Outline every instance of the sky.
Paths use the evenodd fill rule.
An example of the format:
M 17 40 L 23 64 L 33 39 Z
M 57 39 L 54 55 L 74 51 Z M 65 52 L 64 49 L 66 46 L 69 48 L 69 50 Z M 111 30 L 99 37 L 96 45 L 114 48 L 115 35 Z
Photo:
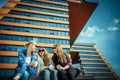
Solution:
M 120 78 L 120 52 L 119 54 L 120 50 L 120 39 L 119 41 L 120 37 L 120 11 L 119 6 L 120 0 L 86 0 L 89 1 L 98 1 L 99 4 L 91 16 L 81 32 L 75 42 L 86 43 L 92 43 L 96 44 L 96 45 L 102 53 L 108 62 L 118 75 Z M 7 0 L 0 0 L 0 7 L 5 4 Z
M 99 3 L 97 7 L 91 16 L 81 32 L 77 38 L 75 42 L 86 43 L 92 43 L 96 44 L 96 45 L 102 53 L 108 62 L 118 75 L 120 78 L 120 39 L 119 41 L 120 37 L 120 10 L 119 8 L 120 0 L 98 0 L 98 4 Z
M 0 0 L 0 9 L 4 4 L 8 3 L 6 2 L 10 0 L 8 0 Z

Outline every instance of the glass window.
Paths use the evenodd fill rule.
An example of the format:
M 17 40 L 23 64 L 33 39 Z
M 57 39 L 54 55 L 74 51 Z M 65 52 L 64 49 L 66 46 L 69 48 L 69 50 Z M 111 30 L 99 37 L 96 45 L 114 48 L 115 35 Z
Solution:
M 45 39 L 45 43 L 50 43 L 50 39 Z
M 54 43 L 57 44 L 58 42 L 57 38 L 56 40 L 55 38 Z
M 61 32 L 58 32 L 58 35 L 61 35 Z
M 50 24 L 54 24 L 51 26 L 57 27 L 61 27 L 62 28 L 61 24 L 62 25 L 66 25 L 64 24 L 55 23 L 49 22 L 44 22 L 31 20 L 20 19 L 14 18 L 4 17 L 3 20 L 4 21 L 14 22 L 28 24 L 32 24 L 46 26 L 50 26 Z
M 65 32 L 65 36 L 69 36 L 69 32 Z
M 53 4 L 44 2 L 32 1 L 21 0 L 23 1 L 21 2 L 25 2 L 35 4 L 46 6 L 49 6 L 54 7 L 67 9 L 69 7 L 61 5 L 57 4 Z
M 4 25 L 0 28 L 3 30 L 8 30 L 9 28 L 13 31 L 24 32 L 36 33 L 43 34 L 48 34 L 55 35 L 68 36 L 64 34 L 69 33 L 64 31 L 64 32 L 61 31 L 49 30 L 38 29 L 32 28 L 28 28 L 15 26 L 6 26 Z
M 64 36 L 65 36 L 65 32 L 61 32 L 61 35 Z
M 18 8 L 22 8 L 31 10 L 35 10 L 47 12 L 55 13 L 68 15 L 68 12 L 67 11 L 63 11 L 50 9 L 47 9 L 43 8 L 45 9 L 36 7 L 21 5 L 19 4 L 18 3 L 16 7 Z

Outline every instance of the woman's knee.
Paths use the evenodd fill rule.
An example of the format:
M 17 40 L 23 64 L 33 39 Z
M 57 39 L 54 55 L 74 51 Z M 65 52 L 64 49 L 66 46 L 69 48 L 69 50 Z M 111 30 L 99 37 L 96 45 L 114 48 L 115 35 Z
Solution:
M 29 76 L 30 75 L 28 71 L 25 71 L 23 75 L 25 76 Z
M 21 80 L 28 80 L 28 78 L 30 75 L 28 71 L 25 71 L 23 75 L 22 76 Z
M 50 70 L 50 79 L 53 80 L 58 80 L 57 73 L 58 71 L 54 69 L 52 70 Z
M 57 77 L 58 71 L 56 70 L 51 70 L 50 73 L 51 76 L 53 76 Z
M 58 73 L 57 74 L 59 78 L 62 77 L 64 77 L 67 73 L 67 71 L 62 70 L 58 70 Z
M 58 80 L 66 80 L 66 77 L 67 71 L 63 70 L 58 70 L 57 77 L 58 75 Z
M 51 69 L 51 74 L 57 74 L 58 71 L 54 69 L 52 71 Z
M 39 73 L 43 76 L 49 76 L 50 75 L 50 71 L 46 69 L 43 70 Z
M 50 74 L 49 70 L 45 69 L 40 72 L 40 73 L 42 80 L 50 80 Z
M 67 72 L 68 71 L 62 70 L 58 70 L 58 73 L 61 74 L 65 75 Z

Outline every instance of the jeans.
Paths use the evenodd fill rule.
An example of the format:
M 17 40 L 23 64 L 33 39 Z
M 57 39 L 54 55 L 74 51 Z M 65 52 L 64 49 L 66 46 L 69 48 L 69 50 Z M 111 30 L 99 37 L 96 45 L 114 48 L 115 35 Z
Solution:
M 58 70 L 58 79 L 61 80 L 75 80 L 75 78 L 77 74 L 77 70 L 74 68 L 70 68 L 67 70 Z
M 29 66 L 26 65 L 28 64 L 24 64 L 16 71 L 16 75 L 20 75 L 21 76 L 20 80 L 28 80 L 28 77 L 31 75 L 35 75 L 35 72 L 33 67 Z
M 30 75 L 31 74 L 27 71 L 25 71 L 20 80 L 28 80 L 28 78 Z
M 57 75 L 57 70 L 53 69 L 46 68 L 40 71 L 40 75 L 42 79 L 43 80 L 58 80 Z

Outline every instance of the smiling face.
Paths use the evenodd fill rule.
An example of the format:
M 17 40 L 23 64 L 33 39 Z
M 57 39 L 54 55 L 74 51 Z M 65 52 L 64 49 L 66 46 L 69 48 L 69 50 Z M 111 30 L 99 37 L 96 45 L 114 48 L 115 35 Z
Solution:
M 61 45 L 54 45 L 52 49 L 53 49 L 53 53 L 57 55 L 58 56 L 64 55 L 64 53 L 63 49 Z
M 45 49 L 44 48 L 40 48 L 38 52 L 39 55 L 42 56 L 45 54 Z
M 25 44 L 25 45 L 29 51 L 33 52 L 34 51 L 35 51 L 37 44 L 36 42 L 32 41 L 29 42 Z
M 36 44 L 32 43 L 30 45 L 29 43 L 28 49 L 32 51 L 32 52 L 35 51 L 36 47 Z
M 35 51 L 36 47 L 36 44 L 30 44 L 30 49 L 33 51 Z

